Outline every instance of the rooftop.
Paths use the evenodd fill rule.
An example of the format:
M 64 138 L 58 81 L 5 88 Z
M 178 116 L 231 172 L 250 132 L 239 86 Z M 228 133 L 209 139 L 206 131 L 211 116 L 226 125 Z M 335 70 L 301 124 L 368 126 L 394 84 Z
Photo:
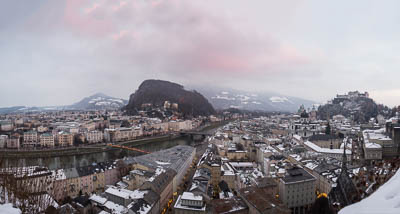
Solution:
M 250 205 L 257 209 L 260 213 L 280 213 L 283 211 L 288 211 L 288 209 L 282 205 L 280 201 L 275 198 L 271 195 L 265 192 L 263 189 L 255 187 L 249 187 L 239 190 L 240 194 L 247 203 L 250 207 Z
M 175 209 L 193 210 L 196 211 L 205 211 L 206 209 L 205 202 L 202 207 L 190 206 L 183 205 L 183 200 L 199 200 L 199 198 L 197 197 L 201 197 L 201 201 L 202 200 L 202 196 L 196 196 L 195 197 L 193 193 L 188 194 L 184 194 L 189 192 L 184 192 L 183 195 L 180 195 L 177 200 L 177 201 L 174 206 Z
M 170 168 L 177 172 L 179 172 L 184 165 L 183 163 L 190 157 L 195 150 L 195 148 L 190 146 L 183 145 L 179 145 L 174 147 L 164 150 L 140 156 L 127 158 L 124 159 L 125 163 L 129 164 L 133 164 L 137 163 L 145 166 L 154 170 L 160 167 L 166 168 Z
M 304 142 L 304 144 L 316 152 L 320 153 L 337 154 L 343 154 L 343 149 L 334 149 L 322 148 L 315 144 L 309 141 Z M 347 155 L 351 155 L 352 152 L 351 151 L 346 149 L 346 153 Z
M 312 180 L 316 180 L 316 178 L 312 175 L 303 169 L 301 168 L 295 167 L 291 169 L 288 169 L 286 175 L 285 173 L 285 177 L 281 178 L 281 179 L 285 184 L 301 182 Z
M 195 195 L 194 193 L 190 192 L 184 192 L 182 195 L 181 199 L 183 200 L 187 200 L 202 201 L 203 199 L 203 197 L 199 195 Z

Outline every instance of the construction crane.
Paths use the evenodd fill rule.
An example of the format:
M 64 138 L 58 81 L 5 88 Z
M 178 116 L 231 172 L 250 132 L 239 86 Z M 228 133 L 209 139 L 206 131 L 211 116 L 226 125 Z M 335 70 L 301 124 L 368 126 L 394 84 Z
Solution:
M 142 150 L 136 148 L 126 147 L 128 146 L 117 145 L 111 144 L 107 144 L 107 146 L 115 148 L 124 149 L 132 151 L 135 151 L 147 154 L 150 154 L 150 152 Z

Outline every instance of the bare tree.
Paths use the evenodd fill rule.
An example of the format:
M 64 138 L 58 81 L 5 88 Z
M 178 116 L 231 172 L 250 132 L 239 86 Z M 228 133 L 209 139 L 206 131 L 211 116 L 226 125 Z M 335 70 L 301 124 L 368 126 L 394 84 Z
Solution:
M 23 213 L 38 213 L 46 210 L 50 206 L 56 204 L 52 197 L 53 189 L 53 173 L 45 168 L 35 167 L 29 167 L 14 163 L 22 163 L 18 160 L 12 163 L 0 160 L 0 182 L 0 203 L 11 203 Z

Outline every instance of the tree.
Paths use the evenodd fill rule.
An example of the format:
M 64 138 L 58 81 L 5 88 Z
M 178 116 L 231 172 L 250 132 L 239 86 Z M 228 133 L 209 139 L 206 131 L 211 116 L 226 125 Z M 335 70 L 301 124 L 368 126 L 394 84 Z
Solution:
M 239 151 L 244 151 L 244 147 L 243 144 L 239 143 L 236 144 L 236 149 Z
M 129 171 L 128 166 L 123 160 L 118 160 L 116 164 L 117 166 L 117 170 L 118 174 L 117 175 L 119 179 L 122 179 L 123 176 L 127 175 L 128 171 Z
M 326 135 L 330 135 L 331 133 L 331 128 L 330 123 L 328 123 L 326 129 L 325 128 L 325 133 Z
M 131 125 L 128 120 L 123 120 L 121 126 L 122 127 L 126 127 L 127 128 L 131 127 Z
M 54 202 L 51 196 L 54 194 L 54 181 L 51 173 L 46 170 L 48 169 L 35 168 L 36 174 L 32 175 L 27 166 L 22 167 L 18 158 L 15 162 L 11 161 L 4 163 L 4 160 L 0 159 L 1 170 L 0 177 L 0 204 L 8 203 L 12 203 L 14 207 L 20 209 L 22 213 L 42 213 L 50 206 L 54 205 Z
M 78 134 L 74 136 L 74 145 L 77 145 L 75 146 L 79 145 L 84 144 L 84 141 L 81 139 L 84 139 L 82 135 L 80 134 Z

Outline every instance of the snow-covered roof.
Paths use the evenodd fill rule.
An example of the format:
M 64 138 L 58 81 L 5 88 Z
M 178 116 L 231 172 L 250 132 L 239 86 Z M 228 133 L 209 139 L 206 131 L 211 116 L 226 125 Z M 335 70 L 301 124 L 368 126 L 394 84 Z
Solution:
M 338 154 L 343 154 L 343 149 L 334 149 L 322 148 L 315 144 L 309 141 L 305 141 L 304 144 L 309 147 L 313 150 L 320 153 Z M 351 155 L 351 150 L 347 150 L 346 148 L 346 153 L 347 155 Z
M 190 196 L 186 194 L 185 199 L 184 197 L 185 193 L 191 193 L 189 192 L 184 192 L 183 195 L 178 196 L 178 198 L 176 204 L 174 206 L 175 209 L 179 209 L 190 210 L 200 211 L 204 212 L 206 210 L 206 206 L 199 207 L 191 206 L 186 206 L 182 204 L 182 200 L 194 200 L 189 198 L 201 197 L 202 199 L 202 196 Z M 192 192 L 191 194 L 193 194 Z
M 368 143 L 365 143 L 365 147 L 368 148 L 378 148 L 376 149 L 382 148 L 382 146 L 376 143 L 370 143 L 372 142 Z
M 148 193 L 148 191 L 143 191 L 136 189 L 138 190 L 134 190 L 132 194 L 129 196 L 133 199 L 137 199 L 144 198 L 144 195 Z
M 104 206 L 108 208 L 110 210 L 112 210 L 112 213 L 127 213 L 127 209 L 123 206 L 116 204 L 115 203 L 111 201 L 107 201 Z
M 182 195 L 181 199 L 184 200 L 202 201 L 203 199 L 203 197 L 199 195 L 195 195 L 194 193 L 188 192 L 184 192 Z
M 93 195 L 88 199 L 102 205 L 106 203 L 107 201 L 107 199 L 95 194 Z
M 247 167 L 251 168 L 249 167 L 254 167 L 254 163 L 250 162 L 230 162 L 230 164 L 234 167 Z
M 129 190 L 128 190 L 115 187 L 116 186 L 112 186 L 108 188 L 105 192 L 111 195 L 114 195 L 120 197 L 120 198 L 129 199 L 131 194 L 134 192 Z
M 235 175 L 234 171 L 228 163 L 225 163 L 225 164 L 221 166 L 221 171 L 223 171 L 225 176 L 231 175 Z

